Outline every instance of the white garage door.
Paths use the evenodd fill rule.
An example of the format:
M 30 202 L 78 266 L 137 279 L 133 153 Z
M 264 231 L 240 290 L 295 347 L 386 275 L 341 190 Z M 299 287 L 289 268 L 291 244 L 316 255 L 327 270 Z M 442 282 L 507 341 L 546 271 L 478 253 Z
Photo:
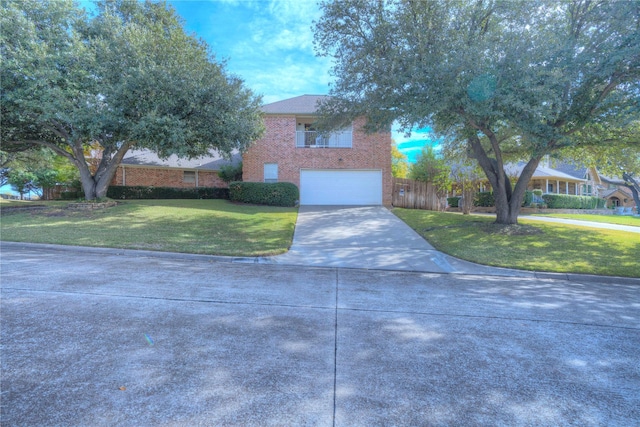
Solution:
M 301 170 L 300 179 L 300 205 L 382 205 L 382 172 L 378 170 Z

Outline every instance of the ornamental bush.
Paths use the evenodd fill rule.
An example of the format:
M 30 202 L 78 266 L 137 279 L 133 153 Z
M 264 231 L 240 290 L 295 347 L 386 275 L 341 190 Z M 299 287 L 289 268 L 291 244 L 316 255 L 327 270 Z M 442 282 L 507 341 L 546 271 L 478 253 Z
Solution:
M 447 200 L 448 205 L 453 208 L 458 208 L 459 206 L 459 201 L 461 197 L 455 196 L 457 197 L 448 197 Z
M 495 200 L 492 192 L 480 192 L 476 194 L 474 201 L 474 206 L 485 207 L 491 207 L 495 206 Z
M 225 188 L 211 187 L 184 188 L 164 187 L 140 186 L 115 186 L 111 185 L 106 193 L 108 198 L 119 200 L 126 199 L 229 199 L 229 189 Z
M 231 201 L 243 203 L 275 206 L 292 207 L 296 205 L 299 199 L 299 191 L 297 186 L 291 183 L 284 182 L 278 183 L 240 182 L 232 182 L 229 186 L 229 197 Z
M 546 194 L 542 196 L 549 209 L 597 209 L 604 208 L 606 201 L 600 198 L 591 196 L 581 196 L 557 194 Z

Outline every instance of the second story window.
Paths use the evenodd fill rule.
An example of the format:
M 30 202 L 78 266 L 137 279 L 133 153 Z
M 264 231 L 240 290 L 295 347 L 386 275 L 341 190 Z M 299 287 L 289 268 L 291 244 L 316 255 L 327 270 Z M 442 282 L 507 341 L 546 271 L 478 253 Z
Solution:
M 296 130 L 296 148 L 352 148 L 352 125 L 334 132 L 328 134 L 322 134 L 317 131 L 312 122 L 305 122 L 298 120 Z

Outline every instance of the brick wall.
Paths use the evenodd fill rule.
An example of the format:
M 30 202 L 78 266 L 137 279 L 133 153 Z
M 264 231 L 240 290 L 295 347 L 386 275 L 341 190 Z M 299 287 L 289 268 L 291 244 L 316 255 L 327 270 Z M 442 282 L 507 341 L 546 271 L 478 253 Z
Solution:
M 120 165 L 110 185 L 144 186 L 186 188 L 192 188 L 196 187 L 196 182 L 184 182 L 184 169 L 144 167 L 136 166 L 124 166 Z M 219 178 L 217 171 L 208 171 L 196 170 L 190 169 L 197 173 L 197 187 L 217 187 L 226 188 L 227 184 Z
M 300 169 L 373 169 L 382 170 L 383 186 L 383 205 L 391 206 L 392 199 L 391 146 L 391 134 L 387 132 L 368 135 L 361 129 L 365 122 L 364 117 L 353 122 L 353 131 L 352 148 L 295 148 L 296 116 L 265 116 L 266 133 L 263 137 L 252 145 L 243 156 L 243 181 L 263 182 L 264 163 L 278 163 L 278 180 L 282 182 L 290 182 L 300 186 Z

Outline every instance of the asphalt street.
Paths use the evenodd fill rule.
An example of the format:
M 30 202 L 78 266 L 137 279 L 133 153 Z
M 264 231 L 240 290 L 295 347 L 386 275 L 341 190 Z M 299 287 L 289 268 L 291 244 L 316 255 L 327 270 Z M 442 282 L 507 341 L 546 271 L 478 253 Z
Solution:
M 479 425 L 504 426 L 632 426 L 640 422 L 640 282 L 608 278 L 569 281 L 549 278 L 368 270 L 220 261 L 214 257 L 76 248 L 61 248 L 2 243 L 0 247 L 2 376 L 1 417 L 3 426 L 276 426 Z

